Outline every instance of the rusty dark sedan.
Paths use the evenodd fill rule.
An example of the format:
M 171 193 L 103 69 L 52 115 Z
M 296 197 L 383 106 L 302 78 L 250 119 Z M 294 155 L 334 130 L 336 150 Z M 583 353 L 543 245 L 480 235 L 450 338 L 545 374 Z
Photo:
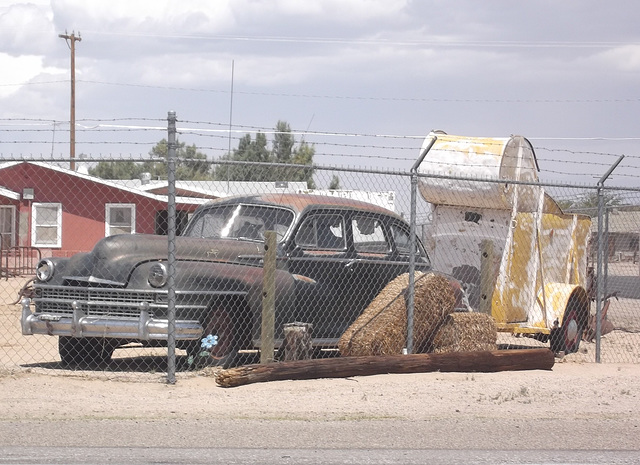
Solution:
M 190 360 L 201 360 L 205 350 L 207 364 L 232 365 L 241 349 L 259 349 L 265 230 L 277 233 L 276 303 L 276 348 L 281 341 L 283 324 L 290 322 L 303 322 L 312 324 L 313 347 L 335 347 L 340 336 L 390 280 L 408 271 L 410 252 L 410 227 L 402 217 L 387 209 L 363 202 L 336 197 L 300 194 L 265 194 L 221 199 L 202 205 L 192 216 L 183 235 L 176 238 L 175 311 L 175 338 L 177 347 L 186 350 Z M 67 258 L 46 258 L 39 262 L 32 301 L 23 301 L 22 334 L 46 334 L 59 337 L 59 355 L 64 365 L 74 365 L 88 359 L 98 362 L 108 361 L 116 348 L 134 343 L 149 346 L 166 346 L 168 337 L 168 297 L 167 237 L 151 235 L 119 235 L 106 238 L 97 243 L 92 251 Z M 421 243 L 416 239 L 416 270 L 430 270 L 429 259 Z

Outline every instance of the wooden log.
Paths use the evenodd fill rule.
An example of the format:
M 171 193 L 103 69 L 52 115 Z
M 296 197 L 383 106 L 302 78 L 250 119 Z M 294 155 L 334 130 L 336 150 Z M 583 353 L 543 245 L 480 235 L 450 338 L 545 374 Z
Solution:
M 552 351 L 545 348 L 528 349 L 425 354 L 379 356 L 362 356 L 280 362 L 260 365 L 247 365 L 220 371 L 216 376 L 216 383 L 222 387 L 233 387 L 260 382 L 283 380 L 296 380 L 326 378 L 339 378 L 380 374 L 417 373 L 438 371 L 443 372 L 489 372 L 531 370 L 538 369 L 549 370 L 553 367 L 555 359 Z

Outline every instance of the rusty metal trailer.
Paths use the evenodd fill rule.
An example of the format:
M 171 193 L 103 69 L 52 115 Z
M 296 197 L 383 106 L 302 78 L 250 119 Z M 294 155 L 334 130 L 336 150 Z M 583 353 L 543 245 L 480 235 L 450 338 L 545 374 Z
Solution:
M 425 234 L 425 242 L 431 253 L 434 268 L 453 275 L 462 281 L 468 292 L 471 306 L 477 311 L 491 313 L 499 330 L 551 342 L 553 351 L 569 353 L 577 350 L 589 316 L 590 302 L 587 292 L 587 250 L 591 221 L 588 216 L 564 213 L 538 182 L 538 169 L 533 147 L 525 137 L 491 138 L 454 136 L 436 130 L 425 139 L 418 168 L 420 194 L 432 207 L 432 220 Z

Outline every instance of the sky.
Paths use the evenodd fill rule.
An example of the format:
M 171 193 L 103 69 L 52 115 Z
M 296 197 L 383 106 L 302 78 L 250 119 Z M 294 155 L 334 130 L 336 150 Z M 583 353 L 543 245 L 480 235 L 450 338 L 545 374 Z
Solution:
M 314 144 L 317 164 L 342 167 L 409 170 L 419 153 L 423 139 L 434 129 L 465 136 L 507 137 L 516 134 L 527 137 L 536 149 L 542 181 L 594 185 L 623 154 L 624 158 L 607 181 L 609 185 L 639 187 L 640 165 L 640 27 L 640 4 L 634 1 L 458 0 L 437 1 L 399 0 L 35 0 L 30 2 L 0 1 L 0 159 L 21 156 L 65 157 L 69 152 L 70 75 L 70 47 L 60 35 L 73 33 L 82 39 L 76 42 L 76 153 L 88 158 L 146 156 L 155 143 L 166 136 L 167 112 L 176 111 L 181 142 L 194 143 L 211 161 L 223 156 L 243 134 L 272 131 L 279 119 L 289 123 L 296 138 Z

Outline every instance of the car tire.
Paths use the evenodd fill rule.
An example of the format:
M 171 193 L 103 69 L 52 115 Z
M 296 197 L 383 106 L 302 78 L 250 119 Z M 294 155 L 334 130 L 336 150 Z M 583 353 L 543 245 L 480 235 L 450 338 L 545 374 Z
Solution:
M 82 338 L 78 338 L 66 336 L 59 336 L 58 345 L 58 350 L 62 365 L 66 367 L 72 367 L 84 362 L 86 357 L 84 349 L 84 341 Z
M 214 306 L 208 310 L 203 319 L 203 335 L 201 339 L 193 343 L 187 350 L 190 365 L 195 369 L 199 369 L 208 366 L 219 366 L 225 368 L 237 365 L 239 358 L 239 339 L 234 320 L 230 311 L 222 306 Z M 202 340 L 210 335 L 218 336 L 217 344 L 209 349 L 202 347 Z
M 81 365 L 102 364 L 110 361 L 116 346 L 102 338 L 79 338 L 67 336 L 59 336 L 58 346 L 59 354 L 63 366 L 70 367 Z

